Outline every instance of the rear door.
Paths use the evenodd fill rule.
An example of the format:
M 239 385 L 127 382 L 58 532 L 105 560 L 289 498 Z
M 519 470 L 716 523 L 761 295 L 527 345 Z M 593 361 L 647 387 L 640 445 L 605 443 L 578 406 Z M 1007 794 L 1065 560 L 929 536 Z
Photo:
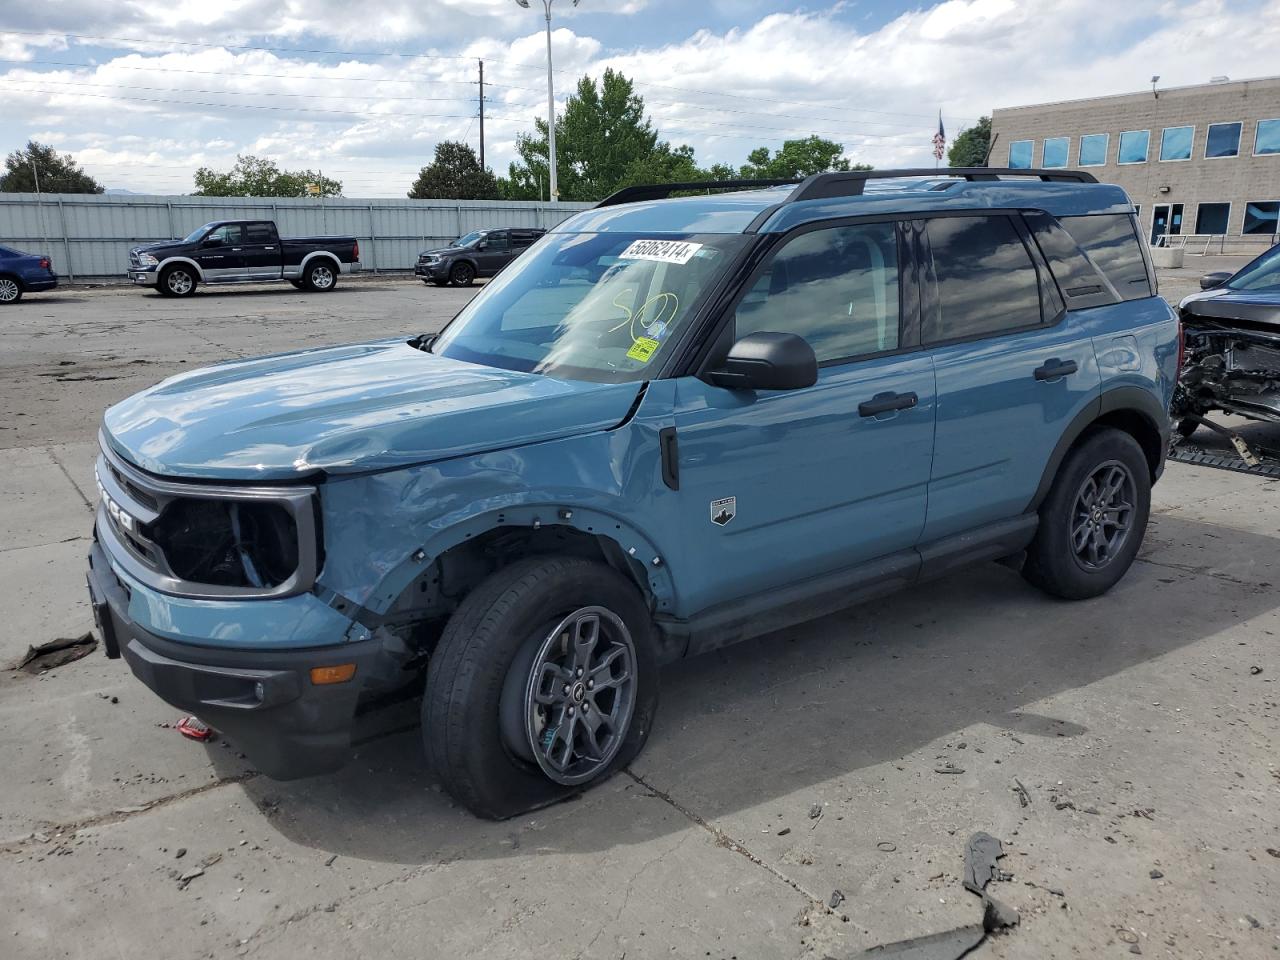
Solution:
M 224 224 L 212 230 L 202 241 L 192 257 L 200 266 L 206 280 L 212 282 L 226 281 L 245 278 L 247 274 L 243 245 L 243 228 L 241 224 Z
M 924 523 L 934 424 L 934 384 L 931 358 L 914 348 L 917 312 L 913 273 L 897 223 L 887 221 L 823 227 L 798 233 L 781 244 L 736 305 L 725 344 L 756 331 L 790 332 L 807 339 L 821 363 L 816 385 L 793 391 L 739 391 L 713 386 L 691 376 L 677 379 L 675 415 L 682 521 L 687 532 L 681 603 L 691 612 L 907 550 L 916 543 Z
M 281 275 L 281 250 L 275 225 L 272 221 L 262 221 L 245 224 L 243 244 L 246 267 L 246 273 L 253 279 L 279 279 Z
M 922 309 L 922 339 L 936 370 L 937 420 L 923 544 L 1021 514 L 1032 499 L 1055 446 L 1073 418 L 1099 395 L 1100 377 L 1091 338 L 1064 307 L 1063 300 L 1020 215 L 986 212 L 928 218 L 922 238 L 924 282 Z

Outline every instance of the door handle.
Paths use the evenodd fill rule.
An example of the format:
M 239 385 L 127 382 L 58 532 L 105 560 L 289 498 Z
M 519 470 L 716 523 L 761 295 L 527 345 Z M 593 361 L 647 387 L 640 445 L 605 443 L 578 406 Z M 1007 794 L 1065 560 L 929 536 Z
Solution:
M 231 252 L 241 252 L 243 248 L 239 247 L 233 247 L 232 249 L 231 247 Z
M 918 395 L 913 392 L 904 393 L 886 392 L 875 395 L 871 400 L 860 403 L 858 407 L 858 412 L 861 417 L 873 417 L 884 413 L 913 408 L 918 404 Z
M 1052 358 L 1034 370 L 1034 376 L 1036 380 L 1041 381 L 1054 380 L 1077 372 L 1078 364 L 1073 360 L 1062 361 L 1056 358 Z

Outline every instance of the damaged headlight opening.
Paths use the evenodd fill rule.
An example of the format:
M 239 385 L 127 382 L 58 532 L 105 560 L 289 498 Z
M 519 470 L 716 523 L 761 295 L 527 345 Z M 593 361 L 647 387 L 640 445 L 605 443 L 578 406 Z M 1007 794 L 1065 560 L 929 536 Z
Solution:
M 299 560 L 298 533 L 294 517 L 280 504 L 247 501 L 191 499 L 185 498 L 169 503 L 152 528 L 154 542 L 162 549 L 171 571 L 177 576 L 191 582 L 233 587 L 270 588 L 284 583 L 297 571 Z

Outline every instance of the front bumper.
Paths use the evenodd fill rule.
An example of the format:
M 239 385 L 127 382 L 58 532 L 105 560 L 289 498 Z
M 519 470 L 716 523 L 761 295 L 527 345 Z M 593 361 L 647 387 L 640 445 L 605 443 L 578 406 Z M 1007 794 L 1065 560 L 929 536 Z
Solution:
M 342 766 L 348 756 L 352 726 L 365 679 L 378 674 L 378 660 L 386 655 L 377 639 L 331 646 L 278 650 L 220 648 L 189 645 L 162 638 L 140 627 L 129 618 L 130 586 L 116 575 L 96 538 L 89 555 L 88 585 L 94 614 L 108 658 L 123 657 L 139 680 L 172 706 L 191 713 L 226 735 L 262 773 L 280 781 L 329 772 Z M 355 677 L 346 683 L 312 685 L 311 668 L 356 663 Z
M 134 285 L 156 286 L 158 282 L 158 271 L 135 268 L 131 267 L 128 272 L 128 277 Z
M 424 263 L 420 261 L 415 265 L 415 275 L 431 279 L 445 279 L 449 276 L 450 263 L 443 261 L 431 263 Z

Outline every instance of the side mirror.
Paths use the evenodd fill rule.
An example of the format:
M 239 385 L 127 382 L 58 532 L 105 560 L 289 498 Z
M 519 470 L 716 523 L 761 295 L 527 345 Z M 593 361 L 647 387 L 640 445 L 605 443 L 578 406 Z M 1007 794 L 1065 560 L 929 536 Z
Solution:
M 759 332 L 746 335 L 736 342 L 718 368 L 708 372 L 705 376 L 712 384 L 730 389 L 789 390 L 812 386 L 817 380 L 818 367 L 814 350 L 804 339 L 794 334 L 774 332 Z
M 200 246 L 207 248 L 223 246 L 223 238 L 218 236 L 210 236 L 205 239 Z
M 1214 289 L 1221 286 L 1234 275 L 1228 271 L 1217 271 L 1203 275 L 1200 279 L 1200 286 L 1202 290 L 1207 290 Z

